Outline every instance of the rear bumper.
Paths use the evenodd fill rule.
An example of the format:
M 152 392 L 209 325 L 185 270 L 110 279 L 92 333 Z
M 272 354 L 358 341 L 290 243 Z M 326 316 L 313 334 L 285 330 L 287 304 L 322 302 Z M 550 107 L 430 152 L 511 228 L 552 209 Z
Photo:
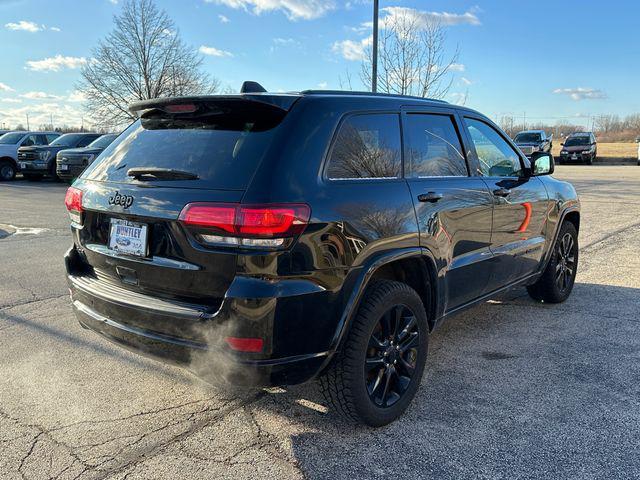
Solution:
M 259 298 L 234 297 L 232 287 L 218 309 L 170 300 L 131 291 L 78 273 L 74 265 L 78 261 L 76 249 L 72 248 L 65 257 L 67 276 L 74 311 L 81 325 L 126 348 L 162 361 L 184 367 L 205 380 L 247 386 L 292 385 L 310 380 L 318 374 L 331 356 L 328 350 L 318 348 L 318 338 L 311 324 L 305 330 L 305 315 L 296 316 L 297 311 L 287 307 L 288 302 L 311 304 L 322 292 L 291 292 L 290 296 Z M 223 339 L 228 335 L 245 337 L 256 336 L 265 340 L 265 353 L 243 353 L 230 350 Z M 296 349 L 277 347 L 283 344 L 288 346 L 289 337 L 298 335 L 301 328 L 307 332 L 306 338 L 300 337 L 301 347 Z M 257 297 L 261 294 L 259 285 L 253 285 L 251 289 Z M 329 327 L 328 331 L 335 329 L 334 325 Z M 302 302 L 301 294 L 306 297 Z

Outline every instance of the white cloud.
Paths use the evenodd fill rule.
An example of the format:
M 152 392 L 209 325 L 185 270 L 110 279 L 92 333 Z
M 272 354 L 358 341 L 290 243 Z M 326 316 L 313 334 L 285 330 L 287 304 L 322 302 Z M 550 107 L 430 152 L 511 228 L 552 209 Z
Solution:
M 10 30 L 19 31 L 25 31 L 33 33 L 41 31 L 48 30 L 56 32 L 60 32 L 62 30 L 58 27 L 48 27 L 44 24 L 40 25 L 30 21 L 22 20 L 16 23 L 10 22 L 5 24 L 5 27 Z
M 7 103 L 21 103 L 22 101 L 22 100 L 15 98 L 2 98 L 4 99 L 0 99 L 0 101 Z
M 9 86 L 8 85 L 1 82 L 0 83 L 0 91 L 11 92 L 15 90 Z
M 118 0 L 108 0 L 111 4 L 116 5 L 118 4 Z
M 31 91 L 24 94 L 21 94 L 20 97 L 33 100 L 38 99 L 60 99 L 61 97 L 51 94 L 46 93 L 41 91 Z
M 290 38 L 274 38 L 273 41 L 274 44 L 281 46 L 292 45 L 296 45 L 300 43 L 295 40 L 296 39 Z
M 27 68 L 36 71 L 59 71 L 64 68 L 76 69 L 88 62 L 85 57 L 79 57 L 63 56 L 59 54 L 54 57 L 51 57 L 36 61 L 33 60 L 27 61 Z
M 605 99 L 608 97 L 604 91 L 598 89 L 579 87 L 575 88 L 558 88 L 553 91 L 554 94 L 559 94 L 568 95 L 572 100 L 576 101 L 580 101 L 586 99 Z
M 406 7 L 399 7 L 385 7 L 381 9 L 384 15 L 381 19 L 382 26 L 388 23 L 398 20 L 407 20 L 414 21 L 419 28 L 425 28 L 431 24 L 436 23 L 445 26 L 449 26 L 465 24 L 474 25 L 482 24 L 473 9 L 461 14 L 446 12 L 428 12 Z
M 277 37 L 272 39 L 272 44 L 270 48 L 270 52 L 273 53 L 277 50 L 283 48 L 301 48 L 302 44 L 298 41 L 292 38 L 283 38 Z
M 231 52 L 218 49 L 214 47 L 203 45 L 199 47 L 199 52 L 205 55 L 219 57 L 233 57 L 233 54 Z
M 461 76 L 461 81 L 467 86 L 472 84 L 473 82 L 467 78 L 463 76 L 462 78 Z
M 26 31 L 34 33 L 43 30 L 44 26 L 42 26 L 30 21 L 21 20 L 16 23 L 12 22 L 6 23 L 5 26 L 7 29 L 17 31 Z
M 205 2 L 223 5 L 236 9 L 241 9 L 259 15 L 264 12 L 281 11 L 291 20 L 297 20 L 301 19 L 308 20 L 320 17 L 335 8 L 335 2 L 332 0 L 205 0 Z
M 21 123 L 24 124 L 28 113 L 31 126 L 37 126 L 44 124 L 49 124 L 52 117 L 55 126 L 63 125 L 80 126 L 84 113 L 82 109 L 63 103 L 50 103 L 32 104 L 10 108 L 2 108 L 0 112 L 0 120 L 4 123 L 10 126 L 15 126 Z
M 468 99 L 468 92 L 463 93 L 459 92 L 452 92 L 454 93 L 450 93 L 450 97 L 452 98 L 454 103 L 458 105 L 464 105 L 467 103 Z
M 221 23 L 229 23 L 230 21 L 230 19 L 224 15 L 220 14 L 219 13 L 218 17 Z
M 328 88 L 328 83 L 325 81 L 318 83 L 317 87 L 323 90 Z
M 86 99 L 86 97 L 82 92 L 78 91 L 74 91 L 67 97 L 67 101 L 76 103 L 77 102 L 84 102 Z
M 352 61 L 361 61 L 365 59 L 367 55 L 367 47 L 372 44 L 372 36 L 357 41 L 349 40 L 338 41 L 333 44 L 332 47 L 333 52 L 338 53 L 347 60 Z
M 449 66 L 450 71 L 463 72 L 465 71 L 465 66 L 464 64 L 454 63 Z

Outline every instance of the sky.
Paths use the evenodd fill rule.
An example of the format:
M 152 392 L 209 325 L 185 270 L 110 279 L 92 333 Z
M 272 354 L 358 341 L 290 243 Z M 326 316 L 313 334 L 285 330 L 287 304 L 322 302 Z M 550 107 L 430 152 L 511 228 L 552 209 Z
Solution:
M 466 105 L 496 119 L 509 115 L 519 122 L 568 122 L 589 126 L 594 115 L 640 113 L 639 77 L 640 73 L 640 1 L 614 0 L 607 2 L 568 0 L 539 0 L 532 2 L 505 0 L 380 0 L 381 18 L 399 14 L 414 15 L 421 19 L 436 19 L 446 27 L 448 54 L 459 51 L 452 88 L 445 99 L 455 104 L 466 97 Z M 371 34 L 372 1 L 366 0 L 157 0 L 158 6 L 168 12 L 184 41 L 202 53 L 205 71 L 236 91 L 244 80 L 257 80 L 270 91 L 298 91 L 306 89 L 340 89 L 349 74 L 354 89 L 364 89 L 359 77 L 362 54 Z M 81 96 L 76 90 L 82 65 L 92 59 L 92 49 L 112 28 L 114 15 L 118 14 L 124 0 L 0 0 L 0 127 L 13 128 L 19 123 L 26 125 L 27 113 L 32 128 L 47 123 L 77 125 L 88 120 Z

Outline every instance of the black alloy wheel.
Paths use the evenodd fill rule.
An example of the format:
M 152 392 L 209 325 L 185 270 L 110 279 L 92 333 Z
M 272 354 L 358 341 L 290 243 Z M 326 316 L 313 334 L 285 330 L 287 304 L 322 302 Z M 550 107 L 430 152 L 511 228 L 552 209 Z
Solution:
M 372 402 L 379 407 L 386 408 L 396 403 L 406 392 L 416 369 L 420 339 L 420 334 L 415 315 L 407 305 L 397 305 L 392 307 L 380 318 L 373 331 L 369 340 L 369 346 L 365 360 L 365 379 L 369 396 Z
M 575 277 L 576 261 L 576 255 L 574 249 L 576 245 L 570 232 L 566 232 L 557 244 L 556 249 L 557 260 L 555 268 L 555 280 L 558 290 L 563 293 L 571 286 Z
M 527 287 L 528 292 L 533 299 L 550 303 L 560 303 L 566 300 L 571 293 L 574 285 L 578 266 L 579 254 L 577 228 L 570 222 L 566 221 L 562 224 L 554 246 L 551 257 L 544 271 L 535 283 Z
M 329 366 L 319 378 L 321 390 L 327 402 L 335 412 L 349 420 L 376 427 L 388 424 L 398 418 L 407 408 L 418 390 L 426 362 L 428 348 L 429 326 L 425 309 L 431 303 L 429 293 L 423 298 L 407 284 L 390 280 L 375 280 L 367 288 L 344 344 Z

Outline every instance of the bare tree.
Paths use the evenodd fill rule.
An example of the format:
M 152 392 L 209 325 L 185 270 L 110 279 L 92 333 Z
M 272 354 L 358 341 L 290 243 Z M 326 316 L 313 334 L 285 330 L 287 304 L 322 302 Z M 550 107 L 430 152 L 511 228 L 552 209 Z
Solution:
M 93 57 L 83 68 L 80 89 L 87 99 L 87 106 L 96 124 L 106 126 L 121 126 L 135 119 L 127 110 L 127 105 L 133 101 L 160 97 L 193 94 L 214 93 L 219 87 L 219 82 L 202 71 L 202 58 L 198 52 L 183 42 L 176 27 L 165 11 L 159 10 L 152 0 L 127 0 L 120 15 L 114 16 L 114 29 L 93 51 Z
M 458 48 L 449 58 L 445 52 L 446 36 L 445 28 L 439 22 L 421 20 L 414 16 L 400 15 L 385 17 L 379 41 L 378 54 L 378 92 L 420 96 L 441 99 L 448 93 L 453 83 L 452 73 L 458 60 L 459 54 Z M 362 63 L 361 78 L 366 86 L 371 87 L 372 47 L 366 49 L 367 57 Z

